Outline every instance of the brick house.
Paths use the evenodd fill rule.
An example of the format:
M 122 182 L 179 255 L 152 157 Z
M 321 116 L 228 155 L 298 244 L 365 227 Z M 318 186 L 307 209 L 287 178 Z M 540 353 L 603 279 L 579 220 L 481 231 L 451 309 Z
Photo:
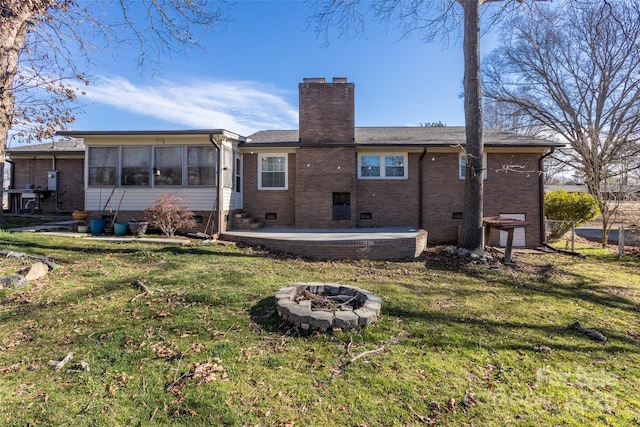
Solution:
M 300 228 L 335 228 L 409 226 L 427 230 L 430 243 L 455 242 L 462 217 L 465 163 L 465 132 L 463 127 L 354 127 L 354 84 L 337 77 L 330 84 L 321 78 L 304 80 L 299 86 L 299 131 L 261 131 L 249 136 L 239 147 L 243 160 L 243 210 L 266 225 Z M 500 215 L 529 221 L 533 226 L 516 231 L 515 246 L 537 246 L 544 240 L 543 219 L 543 159 L 552 149 L 562 145 L 545 140 L 497 131 L 485 130 L 485 149 L 484 216 Z M 507 237 L 496 235 L 494 243 Z
M 347 229 L 361 227 L 408 227 L 427 230 L 429 243 L 456 242 L 463 212 L 465 131 L 463 127 L 355 127 L 355 86 L 342 77 L 328 82 L 323 78 L 312 78 L 299 83 L 299 130 L 266 130 L 244 137 L 222 129 L 171 131 L 77 131 L 60 132 L 64 136 L 83 139 L 85 145 L 74 166 L 61 163 L 63 158 L 38 166 L 38 170 L 60 170 L 60 194 L 83 200 L 61 205 L 68 210 L 80 205 L 94 216 L 113 211 L 121 200 L 120 218 L 126 220 L 138 217 L 161 193 L 172 192 L 187 199 L 186 207 L 195 212 L 203 230 L 212 218 L 217 230 L 222 233 L 235 226 L 230 222 L 240 211 L 268 227 L 286 227 L 300 229 Z M 537 246 L 544 240 L 542 171 L 545 156 L 560 144 L 537 138 L 485 129 L 484 215 L 525 219 L 533 225 L 516 231 L 514 245 Z M 83 164 L 82 173 L 74 172 L 74 183 L 62 182 L 62 178 L 73 174 L 67 168 L 77 171 Z M 494 233 L 491 244 L 504 243 L 505 236 Z M 15 162 L 22 155 L 17 148 L 8 151 Z M 15 179 L 16 185 L 26 185 L 36 179 Z M 17 174 L 28 174 L 29 166 Z

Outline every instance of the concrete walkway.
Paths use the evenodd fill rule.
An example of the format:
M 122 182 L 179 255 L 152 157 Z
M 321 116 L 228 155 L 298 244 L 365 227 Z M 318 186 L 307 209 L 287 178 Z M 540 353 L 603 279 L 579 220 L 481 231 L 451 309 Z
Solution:
M 86 240 L 97 240 L 117 242 L 137 242 L 161 244 L 182 245 L 188 245 L 193 242 L 189 239 L 184 238 L 148 237 L 123 236 L 103 235 L 93 235 L 86 233 L 75 232 L 77 224 L 84 224 L 84 221 L 74 220 L 63 220 L 39 225 L 4 230 L 8 232 L 37 232 L 41 234 L 52 235 L 61 237 L 82 238 Z

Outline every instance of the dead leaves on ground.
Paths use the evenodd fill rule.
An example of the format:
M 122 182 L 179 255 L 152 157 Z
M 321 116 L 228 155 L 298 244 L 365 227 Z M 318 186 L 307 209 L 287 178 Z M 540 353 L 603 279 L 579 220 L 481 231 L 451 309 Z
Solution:
M 221 360 L 216 358 L 213 362 L 197 363 L 187 372 L 183 374 L 174 381 L 166 385 L 166 390 L 171 392 L 176 395 L 181 395 L 184 387 L 188 381 L 194 381 L 198 385 L 202 385 L 216 380 L 229 381 L 229 378 L 227 373 L 221 364 Z

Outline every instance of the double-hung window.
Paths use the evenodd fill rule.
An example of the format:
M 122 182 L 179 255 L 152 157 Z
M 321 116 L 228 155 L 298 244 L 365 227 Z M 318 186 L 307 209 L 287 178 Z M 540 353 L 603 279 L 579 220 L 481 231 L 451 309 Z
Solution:
M 288 190 L 288 156 L 285 154 L 258 154 L 258 188 L 264 190 Z
M 406 179 L 408 175 L 407 166 L 407 154 L 397 154 L 360 154 L 358 157 L 358 179 Z
M 458 161 L 459 168 L 459 179 L 465 179 L 466 173 L 467 157 L 467 153 L 459 153 L 459 163 Z M 485 152 L 483 155 L 482 169 L 483 167 L 483 179 L 487 179 L 487 156 Z

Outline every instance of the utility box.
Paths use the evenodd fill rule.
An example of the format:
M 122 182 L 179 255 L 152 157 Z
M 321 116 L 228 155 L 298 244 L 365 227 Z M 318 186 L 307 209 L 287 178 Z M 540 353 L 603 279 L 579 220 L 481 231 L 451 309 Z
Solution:
M 49 171 L 47 175 L 48 179 L 48 183 L 47 188 L 50 191 L 57 191 L 58 189 L 58 171 Z

